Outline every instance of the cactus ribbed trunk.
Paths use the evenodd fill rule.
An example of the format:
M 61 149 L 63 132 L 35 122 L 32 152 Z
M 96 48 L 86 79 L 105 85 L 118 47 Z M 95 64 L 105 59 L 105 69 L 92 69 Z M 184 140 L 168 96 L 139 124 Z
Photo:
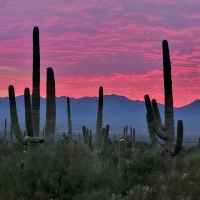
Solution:
M 27 135 L 31 137 L 35 136 L 34 135 L 33 133 L 32 122 L 32 118 L 31 107 L 30 96 L 30 92 L 29 88 L 25 88 L 24 93 L 25 110 L 25 120 Z
M 69 141 L 71 144 L 72 140 L 72 126 L 71 113 L 70 104 L 70 100 L 68 96 L 67 98 L 67 106 L 68 120 L 68 131 Z
M 12 123 L 11 125 L 10 123 L 10 142 L 12 146 L 13 136 Z
M 165 133 L 167 133 L 167 139 L 165 142 L 164 148 L 165 164 L 165 171 L 171 173 L 173 170 L 173 158 L 171 155 L 172 150 L 173 152 L 174 146 L 175 136 L 174 123 L 174 119 L 173 102 L 172 89 L 171 70 L 171 63 L 169 53 L 168 43 L 165 39 L 162 44 L 163 50 L 163 64 L 164 78 L 164 82 L 165 100 L 164 98 L 165 106 Z
M 101 158 L 99 154 L 101 147 L 102 138 L 101 137 L 102 126 L 103 112 L 103 87 L 100 87 L 99 90 L 98 108 L 97 116 L 96 127 L 96 129 L 95 143 L 94 148 L 94 166 L 96 171 L 99 172 L 101 168 Z
M 54 143 L 55 136 L 56 118 L 56 108 L 55 91 L 55 82 L 53 69 L 50 67 L 48 68 L 47 69 L 47 74 L 46 91 L 46 119 L 45 140 L 46 142 L 44 143 L 50 143 L 50 144 Z
M 33 126 L 33 130 L 34 136 L 39 136 L 40 118 L 40 54 L 39 35 L 39 29 L 38 27 L 34 27 L 33 34 L 33 65 L 32 84 L 32 114 Z

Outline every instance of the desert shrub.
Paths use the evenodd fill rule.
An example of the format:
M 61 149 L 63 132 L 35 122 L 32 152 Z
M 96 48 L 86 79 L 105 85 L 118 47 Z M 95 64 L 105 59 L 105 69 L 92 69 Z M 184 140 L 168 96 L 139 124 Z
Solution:
M 149 150 L 152 150 L 152 144 L 149 143 L 144 141 L 137 141 L 136 143 L 136 147 L 137 151 L 141 153 Z
M 128 172 L 128 180 L 130 185 L 140 184 L 147 185 L 151 185 L 155 183 L 157 183 L 157 174 L 158 172 L 162 174 L 163 172 L 163 161 L 161 156 L 155 154 L 150 151 L 149 151 L 141 153 L 142 152 L 135 152 L 132 156 L 130 160 Z
M 68 200 L 91 199 L 111 199 L 115 200 L 120 199 L 148 200 L 161 199 L 198 199 L 200 195 L 199 187 L 200 183 L 200 154 L 195 150 L 187 152 L 186 150 L 177 156 L 178 163 L 177 172 L 170 176 L 167 180 L 163 174 L 163 158 L 155 154 L 151 151 L 152 146 L 144 142 L 139 142 L 137 146 L 136 150 L 128 149 L 127 154 L 128 174 L 127 178 L 121 176 L 117 167 L 117 156 L 115 162 L 111 159 L 103 160 L 100 173 L 96 173 L 93 166 L 93 159 L 88 149 L 83 144 L 77 143 L 70 145 L 65 144 L 63 145 L 58 143 L 55 147 L 49 148 L 41 145 L 39 150 L 38 161 L 34 164 L 30 164 L 25 162 L 27 154 L 23 153 L 24 146 L 16 143 L 12 147 L 4 143 L 0 144 L 0 199 L 30 199 L 35 200 L 58 199 Z
M 21 170 L 21 163 L 25 158 L 26 155 L 17 151 L 14 150 L 9 146 L 5 144 L 1 144 L 0 147 L 0 192 L 0 199 L 13 199 L 15 198 L 15 194 L 16 188 L 19 182 L 18 183 L 19 179 Z
M 168 184 L 168 190 L 171 198 L 176 199 L 184 198 L 187 199 L 199 199 L 200 195 L 199 187 L 200 183 L 200 162 L 199 164 L 200 154 L 196 151 L 191 151 L 184 157 L 183 162 L 183 169 L 182 171 L 178 171 L 174 174 L 169 177 Z

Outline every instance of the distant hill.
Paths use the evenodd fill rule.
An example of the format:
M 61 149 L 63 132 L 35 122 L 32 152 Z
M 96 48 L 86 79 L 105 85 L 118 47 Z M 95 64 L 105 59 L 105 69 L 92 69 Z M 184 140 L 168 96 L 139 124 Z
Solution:
M 131 100 L 125 97 L 116 95 L 104 95 L 103 121 L 103 125 L 109 124 L 116 127 L 120 127 L 120 132 L 122 132 L 122 128 L 127 125 L 137 128 L 137 129 L 142 128 L 147 130 L 145 115 L 146 111 L 145 105 L 143 101 L 135 100 Z M 91 127 L 95 130 L 96 119 L 97 111 L 98 97 L 84 97 L 79 99 L 71 98 L 71 110 L 72 122 L 74 126 L 77 125 L 81 126 L 84 125 Z M 196 129 L 200 131 L 200 100 L 197 100 L 183 107 L 174 109 L 175 119 L 175 126 L 178 119 L 182 119 L 184 123 L 185 130 Z M 67 110 L 66 97 L 62 96 L 56 98 L 56 103 L 57 113 L 56 118 L 57 128 L 67 129 Z M 8 97 L 4 98 L 0 98 L 0 129 L 4 129 L 4 120 L 6 117 L 9 125 L 10 123 L 10 115 L 9 102 Z M 23 130 L 25 124 L 24 113 L 24 96 L 20 96 L 16 98 L 19 121 Z M 41 129 L 45 126 L 46 111 L 46 99 L 41 97 L 41 110 L 40 108 Z M 164 105 L 158 104 L 160 111 L 162 119 L 164 119 Z

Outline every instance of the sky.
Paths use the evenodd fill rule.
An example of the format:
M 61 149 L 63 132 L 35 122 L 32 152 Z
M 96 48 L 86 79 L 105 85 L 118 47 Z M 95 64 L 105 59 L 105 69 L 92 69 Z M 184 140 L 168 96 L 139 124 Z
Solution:
M 16 96 L 23 95 L 24 88 L 29 87 L 32 91 L 32 34 L 34 26 L 38 26 L 40 31 L 41 83 L 41 96 L 46 97 L 46 67 L 53 67 L 56 85 L 56 96 L 67 96 L 77 98 L 88 96 L 98 96 L 99 87 L 103 86 L 105 95 L 114 94 L 121 95 L 133 100 L 144 100 L 144 95 L 149 94 L 151 99 L 155 98 L 160 103 L 164 103 L 164 96 L 162 54 L 162 40 L 168 40 L 171 59 L 174 106 L 179 108 L 200 98 L 200 0 L 194 0 L 90 0 L 42 0 L 29 1 L 25 0 L 0 0 L 0 93 L 0 97 L 8 97 L 8 85 L 14 85 Z

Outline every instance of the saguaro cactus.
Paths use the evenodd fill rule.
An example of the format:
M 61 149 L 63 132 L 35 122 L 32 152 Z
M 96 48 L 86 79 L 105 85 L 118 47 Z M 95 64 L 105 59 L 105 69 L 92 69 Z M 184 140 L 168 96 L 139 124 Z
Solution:
M 100 164 L 101 166 L 101 158 L 99 154 L 99 153 L 101 149 L 101 140 L 102 142 L 101 135 L 102 127 L 103 111 L 103 88 L 102 85 L 99 89 L 99 93 L 98 106 L 97 118 L 96 125 L 96 134 L 95 138 L 94 153 L 94 166 L 97 172 L 99 172 L 101 167 Z
M 32 113 L 33 127 L 33 131 L 35 136 L 39 136 L 40 115 L 40 54 L 39 35 L 39 29 L 38 27 L 34 27 L 33 32 L 33 65 L 32 84 Z
M 87 146 L 89 145 L 89 138 L 87 134 L 87 131 L 86 126 L 82 126 L 83 139 L 83 143 Z
M 126 177 L 127 168 L 126 155 L 126 143 L 124 139 L 121 139 L 119 142 L 119 146 L 118 161 L 118 168 L 120 173 L 125 177 Z
M 29 88 L 25 88 L 24 93 L 25 111 L 25 117 L 26 131 L 24 131 L 24 137 L 26 137 L 26 134 L 27 132 L 27 136 L 34 137 L 32 123 L 32 118 L 31 105 L 30 96 L 30 92 Z M 27 153 L 28 151 L 27 161 L 30 163 L 37 163 L 39 155 L 39 144 L 31 142 L 28 142 L 27 145 Z
M 68 120 L 68 130 L 69 142 L 73 141 L 72 140 L 72 126 L 71 113 L 70 104 L 70 100 L 68 96 L 67 98 L 67 106 Z
M 107 149 L 109 135 L 109 131 L 110 127 L 107 123 L 106 128 L 103 128 L 102 131 L 104 131 L 104 132 L 101 144 L 101 148 L 99 152 L 100 155 L 104 155 Z
M 92 142 L 90 140 L 89 134 L 88 136 L 87 131 L 88 129 L 85 127 L 87 126 L 82 126 L 83 140 L 83 142 L 88 152 L 91 154 L 91 150 L 90 152 L 91 148 L 91 144 L 88 142 Z
M 4 130 L 4 139 L 7 140 L 7 119 L 5 117 Z
M 47 141 L 47 143 L 54 143 L 55 136 L 56 118 L 56 108 L 55 91 L 55 82 L 53 69 L 50 67 L 48 68 L 47 69 L 47 74 L 46 91 L 46 121 L 45 138 Z
M 171 69 L 171 65 L 169 53 L 168 43 L 165 39 L 162 44 L 163 52 L 163 60 L 164 82 L 165 105 L 165 125 L 162 123 L 157 105 L 156 100 L 152 100 L 152 105 L 148 95 L 145 95 L 145 101 L 147 112 L 147 120 L 148 126 L 150 133 L 150 137 L 152 142 L 155 146 L 158 151 L 160 151 L 161 147 L 158 143 L 155 134 L 159 137 L 165 141 L 166 142 L 162 145 L 163 149 L 162 154 L 163 152 L 164 158 L 165 172 L 168 174 L 172 173 L 173 169 L 174 156 L 178 154 L 180 151 L 182 146 L 183 134 L 183 124 L 182 120 L 180 120 L 178 122 L 177 134 L 176 145 L 175 142 L 174 119 L 173 102 L 172 88 Z
M 132 135 L 131 139 L 132 143 L 132 149 L 135 150 L 136 148 L 136 139 L 135 128 L 132 128 Z
M 92 133 L 90 129 L 89 140 L 89 147 L 91 151 L 92 149 Z
M 15 135 L 15 136 L 20 143 L 24 145 L 28 145 L 32 146 L 31 144 L 36 143 L 42 143 L 44 142 L 44 138 L 38 137 L 32 137 L 28 136 L 24 137 L 23 133 L 21 132 L 20 127 L 18 121 L 17 111 L 16 106 L 16 102 L 15 97 L 14 88 L 11 84 L 8 89 L 9 91 L 9 95 L 10 113 L 11 121 L 12 125 L 12 129 Z M 33 157 L 35 158 L 33 154 L 35 152 L 31 151 L 28 151 L 28 160 L 35 162 L 34 161 L 36 160 L 32 159 Z M 30 102 L 30 99 L 29 100 Z

